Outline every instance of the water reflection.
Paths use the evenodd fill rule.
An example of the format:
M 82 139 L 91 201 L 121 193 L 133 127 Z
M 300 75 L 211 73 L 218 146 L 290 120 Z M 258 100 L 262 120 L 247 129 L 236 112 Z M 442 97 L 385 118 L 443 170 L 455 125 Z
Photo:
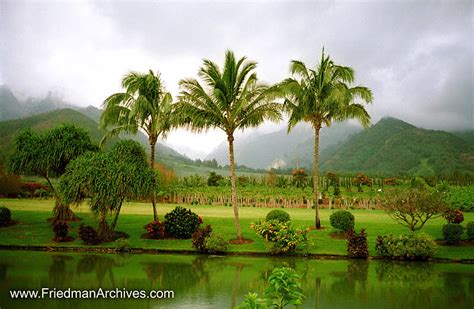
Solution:
M 59 254 L 39 252 L 18 252 L 1 251 L 0 256 L 0 307 L 25 307 L 26 303 L 46 307 L 61 307 L 65 300 L 49 300 L 16 302 L 6 298 L 9 289 L 39 289 L 46 286 L 62 289 L 94 289 L 101 287 L 105 289 L 120 288 L 149 290 L 154 289 L 164 289 L 176 291 L 176 299 L 162 300 L 106 300 L 102 301 L 68 300 L 68 307 L 76 307 L 85 303 L 91 306 L 100 308 L 121 306 L 173 308 L 188 307 L 196 308 L 203 307 L 231 308 L 241 303 L 246 294 L 251 291 L 262 295 L 271 271 L 276 267 L 287 266 L 295 269 L 302 277 L 302 285 L 306 298 L 302 308 L 369 308 L 392 307 L 400 308 L 421 307 L 442 307 L 451 306 L 471 308 L 474 304 L 474 265 L 387 262 L 356 260 L 329 261 L 305 259 L 285 258 L 212 257 L 204 256 L 158 255 Z

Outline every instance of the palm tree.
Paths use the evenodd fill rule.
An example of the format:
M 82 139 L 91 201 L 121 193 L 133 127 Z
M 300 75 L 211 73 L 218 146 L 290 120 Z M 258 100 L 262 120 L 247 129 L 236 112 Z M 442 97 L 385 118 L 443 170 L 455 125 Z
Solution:
M 129 133 L 136 134 L 139 129 L 143 130 L 148 137 L 148 141 L 150 146 L 150 168 L 154 171 L 155 157 L 155 147 L 159 137 L 166 138 L 167 133 L 172 129 L 174 118 L 172 112 L 172 97 L 170 93 L 166 91 L 161 80 L 159 72 L 155 73 L 150 69 L 147 74 L 132 72 L 127 73 L 122 80 L 122 86 L 126 92 L 111 94 L 103 103 L 104 111 L 101 116 L 100 121 L 100 127 L 109 130 L 100 143 L 102 144 L 110 137 L 119 135 L 121 133 Z M 158 220 L 156 208 L 156 192 L 153 190 L 152 200 L 154 220 Z
M 236 61 L 233 51 L 226 51 L 224 69 L 222 71 L 217 64 L 209 60 L 204 60 L 203 65 L 198 73 L 203 82 L 203 86 L 195 79 L 185 79 L 180 81 L 181 91 L 176 111 L 181 117 L 181 124 L 197 132 L 217 127 L 226 133 L 229 149 L 231 184 L 231 198 L 234 214 L 234 220 L 237 233 L 237 238 L 241 243 L 243 240 L 239 220 L 236 191 L 236 182 L 234 152 L 234 131 L 257 126 L 267 119 L 275 121 L 281 120 L 281 105 L 272 101 L 277 95 L 275 89 L 257 82 L 257 76 L 255 72 L 256 63 L 243 57 Z
M 314 129 L 314 183 L 315 227 L 320 228 L 320 223 L 318 199 L 318 173 L 319 151 L 319 133 L 323 125 L 330 126 L 333 121 L 341 121 L 353 118 L 359 120 L 364 127 L 368 127 L 370 123 L 370 117 L 362 104 L 356 101 L 372 103 L 372 90 L 362 86 L 350 87 L 354 80 L 354 72 L 352 68 L 334 64 L 329 56 L 325 56 L 324 47 L 319 65 L 314 69 L 307 68 L 303 62 L 295 60 L 291 61 L 290 73 L 297 78 L 288 78 L 279 84 L 279 88 L 285 95 L 284 108 L 289 112 L 288 133 L 298 123 L 302 121 L 310 123 Z

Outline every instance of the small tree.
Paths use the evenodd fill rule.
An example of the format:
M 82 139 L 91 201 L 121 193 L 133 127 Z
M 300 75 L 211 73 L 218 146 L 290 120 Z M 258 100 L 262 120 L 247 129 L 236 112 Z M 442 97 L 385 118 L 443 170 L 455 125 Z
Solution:
M 433 193 L 426 190 L 417 190 L 395 190 L 387 192 L 386 199 L 383 201 L 382 206 L 389 216 L 400 224 L 409 228 L 413 232 L 422 228 L 428 220 L 440 217 L 448 209 L 448 205 L 444 201 L 441 195 L 437 193 Z
M 91 143 L 90 137 L 86 131 L 72 125 L 63 125 L 52 129 L 44 133 L 37 133 L 29 129 L 21 131 L 15 138 L 14 143 L 14 149 L 10 158 L 9 167 L 10 172 L 17 174 L 32 175 L 43 177 L 47 181 L 53 192 L 55 197 L 54 220 L 71 220 L 75 217 L 68 204 L 64 204 L 58 192 L 51 182 L 51 178 L 58 177 L 64 173 L 69 162 L 86 152 L 91 151 L 96 151 L 97 147 Z
M 68 203 L 80 203 L 88 198 L 91 209 L 99 221 L 98 235 L 101 240 L 105 241 L 112 240 L 120 211 L 124 200 L 151 196 L 154 180 L 154 172 L 149 168 L 143 148 L 135 141 L 127 140 L 117 143 L 110 151 L 84 155 L 72 162 L 61 179 L 60 188 L 62 194 Z M 110 226 L 107 221 L 108 214 L 114 215 Z

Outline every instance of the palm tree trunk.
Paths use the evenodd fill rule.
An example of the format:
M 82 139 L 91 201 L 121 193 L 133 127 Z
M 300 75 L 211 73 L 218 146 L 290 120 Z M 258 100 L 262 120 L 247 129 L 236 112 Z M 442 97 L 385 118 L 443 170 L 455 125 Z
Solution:
M 319 136 L 320 126 L 316 125 L 314 126 L 315 130 L 314 152 L 314 182 L 313 186 L 314 196 L 315 218 L 315 226 L 318 230 L 321 226 L 320 222 L 318 196 L 318 174 L 319 152 Z
M 152 141 L 151 143 L 150 141 L 150 167 L 154 173 L 155 153 L 155 149 L 156 141 Z M 153 213 L 154 217 L 154 221 L 158 221 L 158 217 L 156 207 L 156 184 L 154 181 L 153 188 L 152 199 Z
M 111 228 L 112 232 L 116 231 L 115 230 L 116 225 L 118 220 L 119 215 L 123 202 L 123 200 L 119 205 L 116 211 L 113 222 L 112 221 Z
M 243 239 L 240 226 L 238 209 L 236 191 L 236 178 L 235 171 L 234 148 L 234 137 L 231 135 L 228 136 L 229 148 L 230 161 L 231 183 L 231 200 L 234 212 L 234 221 L 237 233 L 237 239 L 240 240 L 243 244 Z
M 64 205 L 62 202 L 60 197 L 58 193 L 54 187 L 47 174 L 44 176 L 53 192 L 55 200 L 55 205 L 53 209 L 53 215 L 52 220 L 55 221 L 71 221 L 77 219 L 77 218 L 74 213 L 70 208 L 68 205 Z

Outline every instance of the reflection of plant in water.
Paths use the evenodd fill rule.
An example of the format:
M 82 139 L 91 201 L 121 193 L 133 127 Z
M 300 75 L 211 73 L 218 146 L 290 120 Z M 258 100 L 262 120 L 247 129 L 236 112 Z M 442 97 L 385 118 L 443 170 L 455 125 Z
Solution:
M 433 265 L 429 263 L 421 262 L 403 262 L 385 261 L 377 264 L 376 269 L 377 277 L 379 281 L 395 282 L 396 281 L 410 283 L 425 282 L 433 279 L 434 274 L 433 271 Z
M 458 273 L 448 273 L 450 272 L 444 274 L 444 288 L 449 298 L 449 302 L 453 305 L 460 305 L 468 303 L 467 301 L 467 297 L 465 285 L 463 281 L 463 277 Z M 473 280 L 471 276 L 471 284 Z
M 2 264 L 4 263 L 0 264 L 0 280 L 5 280 L 6 278 L 6 277 L 8 266 L 7 264 Z
M 110 281 L 113 287 L 115 287 L 115 283 L 113 271 L 114 267 L 118 266 L 114 259 L 109 257 L 97 255 L 85 255 L 79 260 L 77 264 L 76 273 L 80 275 L 81 274 L 95 272 L 99 283 L 99 286 L 103 286 L 105 276 L 108 275 Z
M 52 255 L 52 262 L 50 266 L 48 271 L 49 279 L 49 286 L 59 288 L 67 286 L 66 281 L 71 279 L 71 275 L 67 272 L 66 261 L 73 259 L 69 256 L 59 255 Z
M 354 295 L 358 283 L 364 291 L 366 286 L 368 275 L 368 261 L 364 260 L 350 260 L 347 266 L 347 271 L 343 273 L 332 273 L 340 277 L 340 279 L 333 282 L 331 286 L 331 290 L 335 295 L 339 295 L 342 293 L 349 295 Z

